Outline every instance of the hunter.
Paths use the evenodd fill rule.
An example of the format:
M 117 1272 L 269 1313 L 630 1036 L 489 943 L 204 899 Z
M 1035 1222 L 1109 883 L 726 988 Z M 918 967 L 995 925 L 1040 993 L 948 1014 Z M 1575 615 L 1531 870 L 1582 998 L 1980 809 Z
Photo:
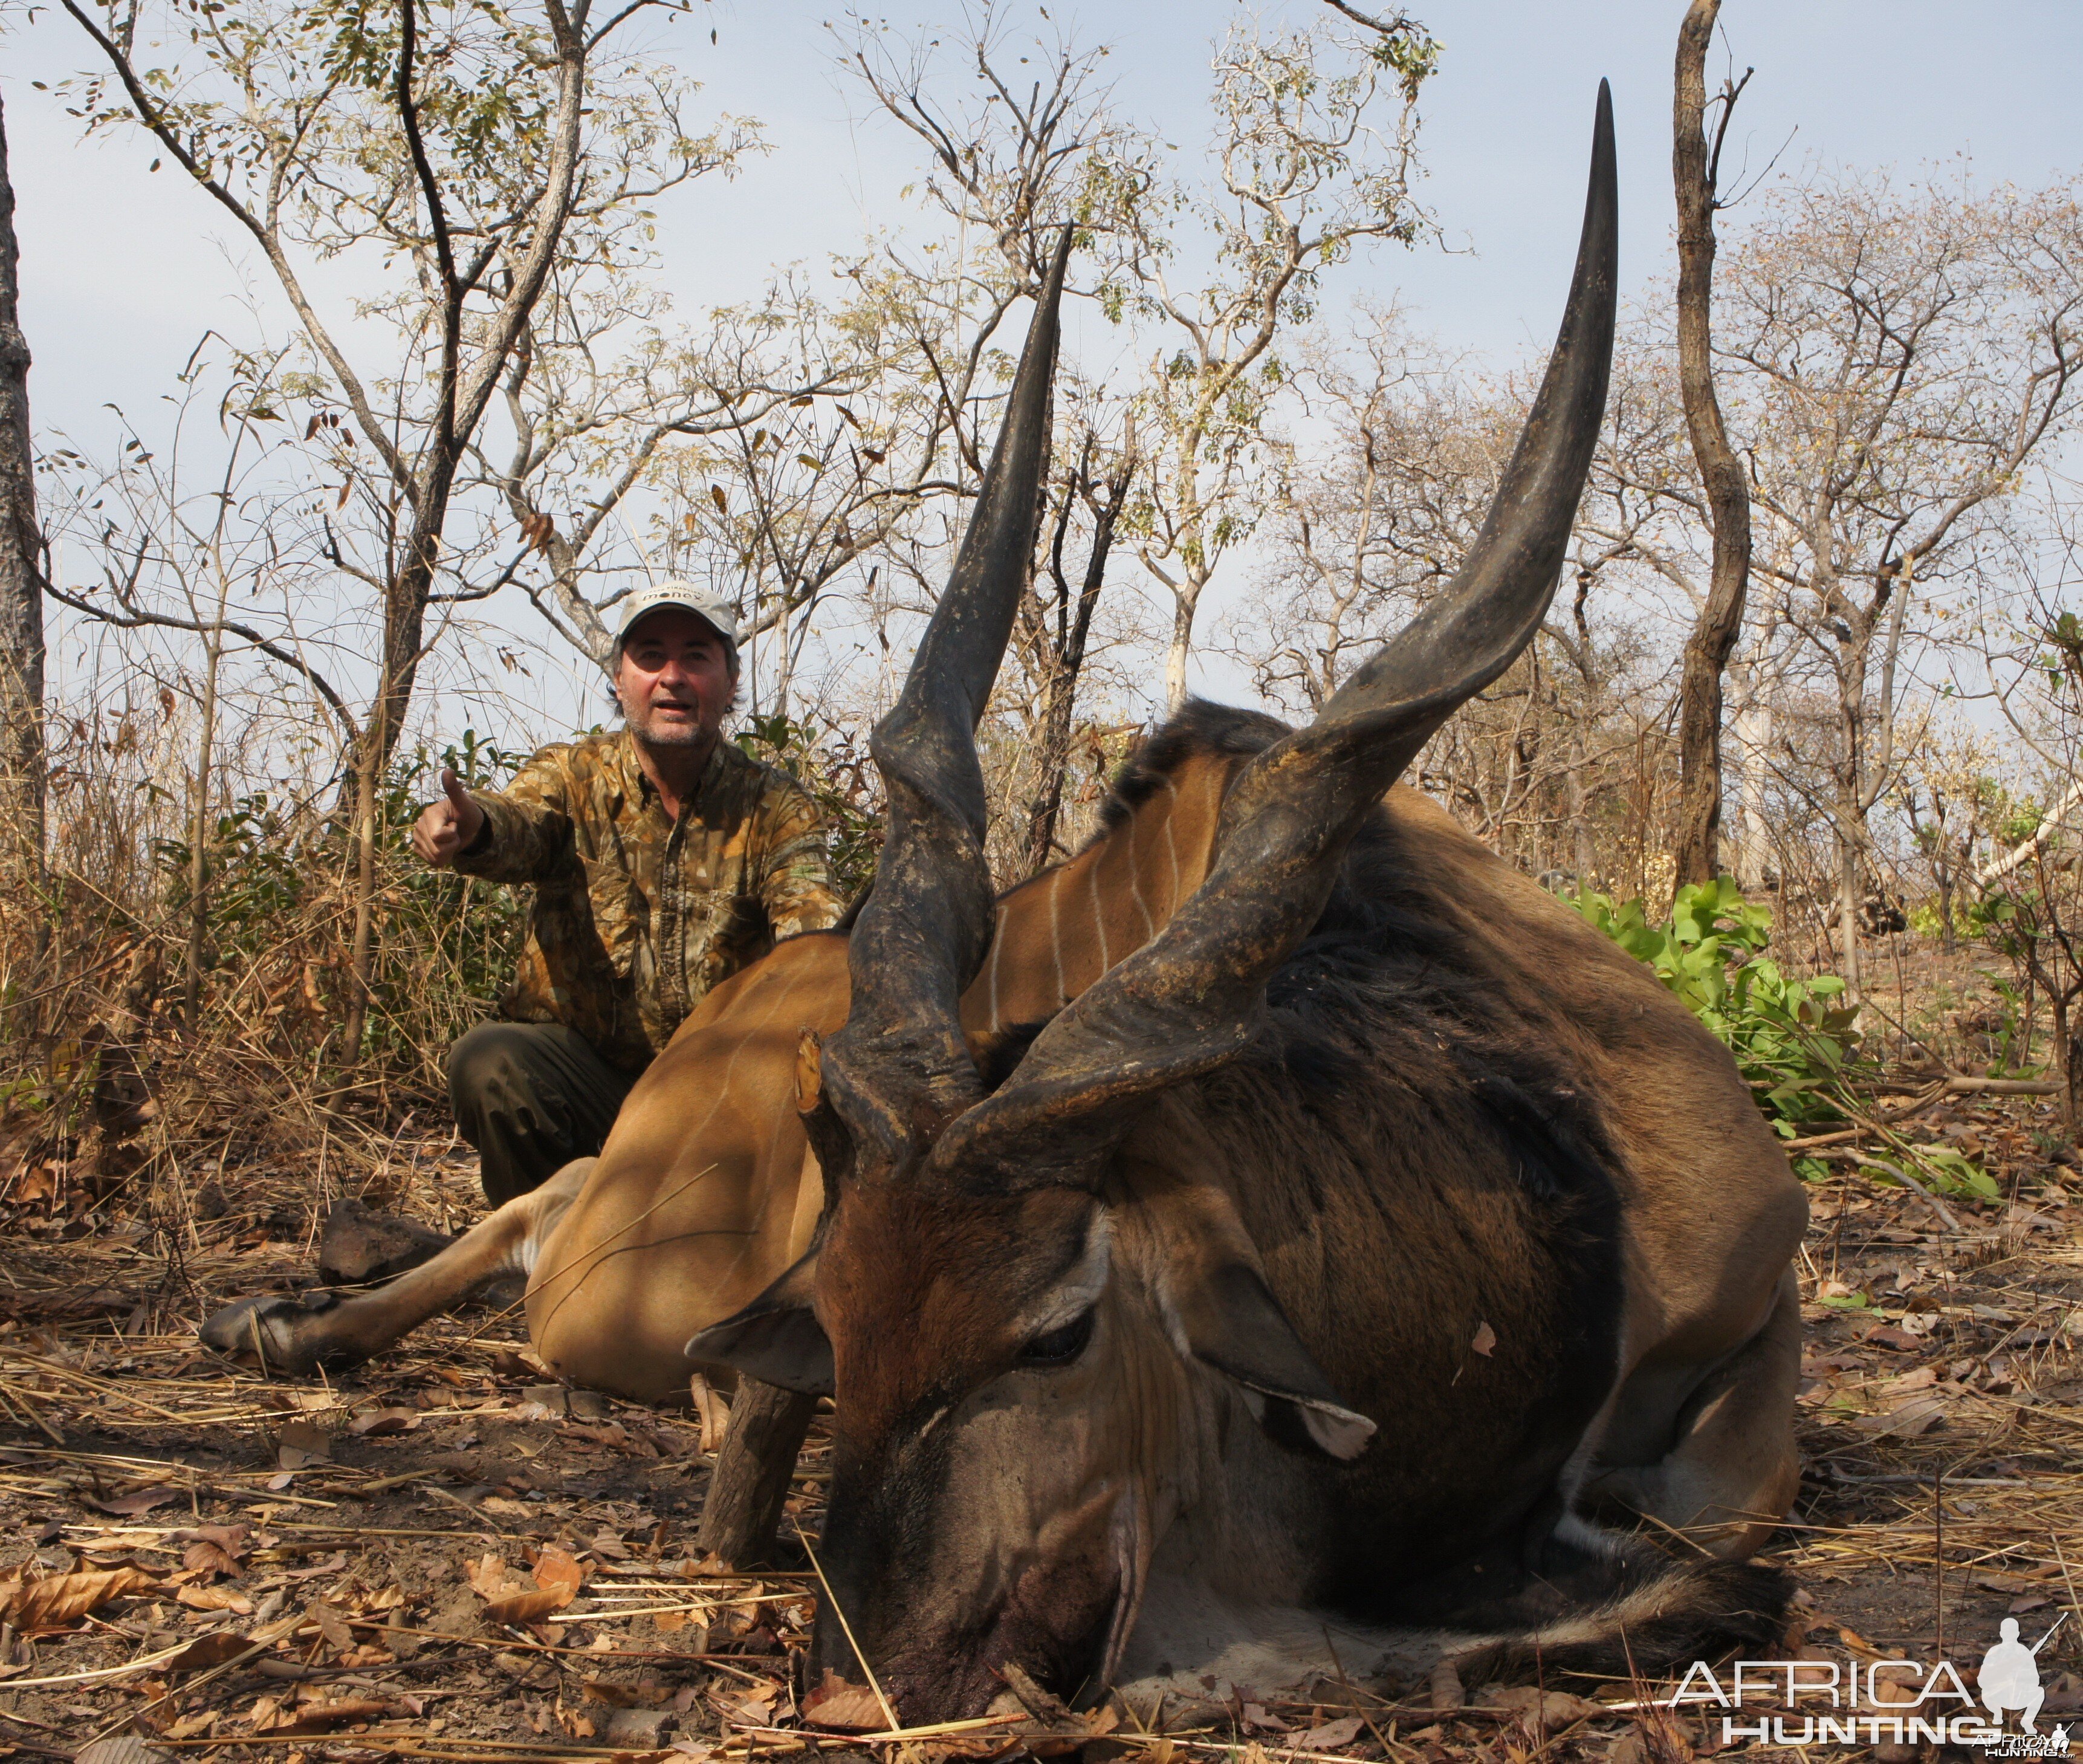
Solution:
M 414 850 L 430 865 L 535 890 L 526 943 L 496 1020 L 477 1025 L 451 1046 L 446 1071 L 458 1127 L 480 1153 L 484 1193 L 494 1207 L 537 1187 L 571 1160 L 598 1153 L 633 1082 L 709 989 L 767 952 L 778 939 L 832 925 L 843 909 L 829 870 L 823 823 L 812 799 L 786 774 L 753 759 L 721 734 L 739 679 L 738 625 L 729 604 L 698 586 L 675 579 L 631 595 L 619 626 L 611 673 L 623 726 L 541 749 L 501 791 L 471 790 L 445 769 L 442 797 L 422 810 L 412 835 Z

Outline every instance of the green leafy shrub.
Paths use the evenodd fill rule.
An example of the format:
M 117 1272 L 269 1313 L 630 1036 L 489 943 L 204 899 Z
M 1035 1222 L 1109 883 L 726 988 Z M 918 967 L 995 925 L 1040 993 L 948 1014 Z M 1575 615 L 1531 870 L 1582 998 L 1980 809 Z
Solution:
M 801 785 L 825 815 L 828 827 L 828 848 L 834 882 L 843 898 L 856 899 L 872 880 L 882 840 L 880 789 L 851 738 L 839 727 L 778 713 L 748 717 L 735 738 L 747 755 L 780 768 Z
M 1659 979 L 1730 1051 L 1776 1134 L 1789 1140 L 1846 1121 L 1862 1048 L 1856 1007 L 1844 1002 L 1845 983 L 1836 975 L 1791 979 L 1765 954 L 1772 921 L 1769 910 L 1746 901 L 1731 879 L 1724 878 L 1679 890 L 1667 923 L 1654 924 L 1639 898 L 1620 904 L 1587 888 L 1568 902 L 1592 925 L 1654 971 Z M 1953 1148 L 1897 1142 L 1892 1147 L 1898 1161 L 1862 1157 L 1862 1166 L 1878 1181 L 1903 1187 L 1901 1160 L 1916 1164 L 1919 1184 L 1943 1194 L 1994 1200 L 1999 1193 L 1993 1179 Z M 1797 1159 L 1796 1170 L 1808 1180 L 1820 1177 L 1825 1167 L 1815 1159 Z
M 1591 924 L 1654 971 L 1659 979 L 1730 1050 L 1777 1132 L 1789 1139 L 1819 1123 L 1843 1119 L 1834 1092 L 1861 1047 L 1856 1009 L 1844 1003 L 1844 982 L 1836 976 L 1793 979 L 1765 954 L 1772 920 L 1769 909 L 1747 902 L 1731 880 L 1726 878 L 1679 889 L 1668 922 L 1653 924 L 1640 899 L 1618 904 L 1586 888 L 1570 903 Z
M 216 819 L 205 855 L 209 892 L 205 952 L 205 1005 L 226 1033 L 259 1034 L 277 1055 L 328 1057 L 348 1013 L 355 845 L 345 817 L 314 804 L 296 814 L 259 792 L 239 798 Z M 496 789 L 522 757 L 504 753 L 468 730 L 437 758 L 421 750 L 396 756 L 387 770 L 378 799 L 371 973 L 364 1057 L 437 1094 L 447 1043 L 488 1013 L 509 976 L 526 924 L 522 893 L 425 865 L 410 852 L 408 836 L 423 804 L 437 793 L 439 767 L 451 766 L 468 785 Z M 171 936 L 178 937 L 188 907 L 191 849 L 184 839 L 153 841 Z

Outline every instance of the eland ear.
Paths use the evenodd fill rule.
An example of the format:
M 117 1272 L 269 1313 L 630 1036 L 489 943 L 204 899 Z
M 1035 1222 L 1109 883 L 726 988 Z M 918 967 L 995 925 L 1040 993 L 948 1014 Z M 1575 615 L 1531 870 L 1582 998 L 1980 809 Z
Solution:
M 1255 1419 L 1275 1443 L 1345 1461 L 1358 1456 L 1378 1429 L 1374 1421 L 1341 1403 L 1257 1269 L 1240 1262 L 1228 1262 L 1174 1283 L 1168 1297 L 1175 1327 L 1194 1357 L 1237 1383 Z
M 1183 1180 L 1161 1165 L 1144 1164 L 1131 1178 L 1151 1258 L 1145 1271 L 1175 1347 L 1236 1383 L 1258 1423 L 1277 1444 L 1343 1461 L 1358 1457 L 1377 1430 L 1375 1422 L 1341 1402 L 1260 1272 L 1257 1250 L 1227 1193 L 1215 1183 Z
M 808 1396 L 831 1396 L 834 1390 L 834 1361 L 830 1341 L 810 1308 L 810 1294 L 817 1261 L 814 1250 L 778 1278 L 767 1289 L 737 1313 L 697 1333 L 686 1344 L 687 1356 L 702 1364 L 725 1367 L 748 1377 Z

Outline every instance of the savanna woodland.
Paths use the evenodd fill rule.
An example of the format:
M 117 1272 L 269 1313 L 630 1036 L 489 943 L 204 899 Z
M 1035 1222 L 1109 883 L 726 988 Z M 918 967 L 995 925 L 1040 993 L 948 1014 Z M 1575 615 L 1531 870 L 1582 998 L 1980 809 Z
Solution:
M 0 15 L 0 1758 L 532 1758 L 627 1756 L 1337 1759 L 1671 1764 L 1730 1747 L 1789 1754 L 1837 1690 L 1751 1690 L 1740 1733 L 1651 1674 L 1398 1673 L 1354 1648 L 1299 1686 L 1207 1677 L 1194 1698 L 1058 1698 L 1016 1672 L 999 1715 L 901 1732 L 888 1704 L 819 1727 L 802 1707 L 832 1459 L 827 1403 L 794 1467 L 766 1561 L 705 1553 L 698 1528 L 728 1415 L 716 1390 L 653 1407 L 565 1382 L 531 1349 L 516 1284 L 496 1284 L 361 1366 L 307 1379 L 205 1350 L 196 1326 L 232 1298 L 311 1290 L 323 1226 L 344 1205 L 461 1233 L 484 1208 L 443 1084 L 448 1044 L 494 1009 L 526 930 L 529 892 L 429 868 L 407 839 L 442 768 L 495 789 L 538 745 L 615 722 L 603 682 L 622 601 L 666 576 L 720 594 L 746 633 L 730 738 L 814 798 L 849 898 L 875 878 L 890 806 L 868 735 L 894 700 L 978 497 L 1059 231 L 1071 241 L 1037 531 L 978 742 L 992 883 L 1007 889 L 1080 852 L 1138 744 L 1197 692 L 1308 722 L 1388 637 L 1446 593 L 1481 527 L 1541 379 L 1549 315 L 1489 353 L 1447 339 L 1401 279 L 1471 243 L 1423 125 L 1450 78 L 1481 87 L 1495 32 L 1333 1 L 1198 11 L 1163 51 L 1191 100 L 1160 124 L 1109 16 L 983 4 L 926 24 L 792 6 L 791 80 L 875 150 L 814 252 L 769 265 L 759 238 L 704 237 L 758 277 L 711 306 L 676 287 L 674 227 L 701 227 L 789 142 L 703 68 L 741 15 L 667 0 L 61 0 Z M 1911 1690 L 1949 1660 L 1967 1687 L 2006 1617 L 2036 1642 L 2043 1732 L 2083 1707 L 2083 176 L 1991 179 L 1931 105 L 1922 158 L 1861 164 L 1749 125 L 1794 50 L 1718 0 L 1539 10 L 1545 28 L 1653 34 L 1654 81 L 1622 86 L 1627 224 L 1610 392 L 1553 599 L 1528 646 L 1430 738 L 1402 776 L 1485 848 L 1642 964 L 1725 1045 L 1805 1191 L 1798 1498 L 1762 1555 L 1796 1587 L 1785 1632 L 1752 1648 L 1832 1687 L 1885 1660 Z M 120 401 L 83 403 L 53 383 L 66 305 L 24 292 L 78 241 L 25 220 L 91 206 L 70 184 L 87 165 L 140 173 L 224 296 Z M 1932 1745 L 1881 1729 L 1847 1742 L 1901 1764 Z M 25 154 L 17 116 L 38 105 L 67 145 Z M 139 247 L 120 277 L 142 304 L 165 277 Z M 1576 167 L 1581 137 L 1532 138 L 1512 151 Z M 1549 314 L 1561 245 L 1526 310 Z

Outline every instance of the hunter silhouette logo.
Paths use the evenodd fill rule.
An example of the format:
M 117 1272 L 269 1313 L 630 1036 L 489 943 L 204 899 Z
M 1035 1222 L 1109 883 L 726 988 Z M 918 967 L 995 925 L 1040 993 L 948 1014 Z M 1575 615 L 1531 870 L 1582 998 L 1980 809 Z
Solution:
M 1979 1669 L 1979 1682 L 1983 1703 L 2000 1727 L 2007 1711 L 2018 1711 L 2025 1732 L 2037 1735 L 2036 1719 L 2046 1694 L 2039 1682 L 2038 1653 L 2066 1620 L 2066 1614 L 2030 1649 L 2019 1641 L 2019 1624 L 2015 1618 L 2005 1618 L 2001 1625 L 2001 1639 L 1988 1650 Z
M 2066 1614 L 2034 1643 L 2023 1643 L 2015 1618 L 2002 1620 L 1999 1639 L 1984 1654 L 1977 1677 L 1980 1705 L 1951 1662 L 1941 1660 L 1928 1667 L 1909 1659 L 1857 1660 L 1739 1660 L 1720 1674 L 1705 1661 L 1695 1661 L 1663 1707 L 1711 1703 L 1722 1710 L 1720 1746 L 1747 1740 L 1778 1746 L 1919 1745 L 1979 1747 L 1990 1759 L 2068 1758 L 2072 1748 L 2066 1725 L 2043 1734 L 2036 1723 L 2046 1695 L 2040 1682 L 2039 1654 L 2066 1621 Z M 2018 1716 L 2021 1732 L 2005 1731 L 2009 1715 Z

